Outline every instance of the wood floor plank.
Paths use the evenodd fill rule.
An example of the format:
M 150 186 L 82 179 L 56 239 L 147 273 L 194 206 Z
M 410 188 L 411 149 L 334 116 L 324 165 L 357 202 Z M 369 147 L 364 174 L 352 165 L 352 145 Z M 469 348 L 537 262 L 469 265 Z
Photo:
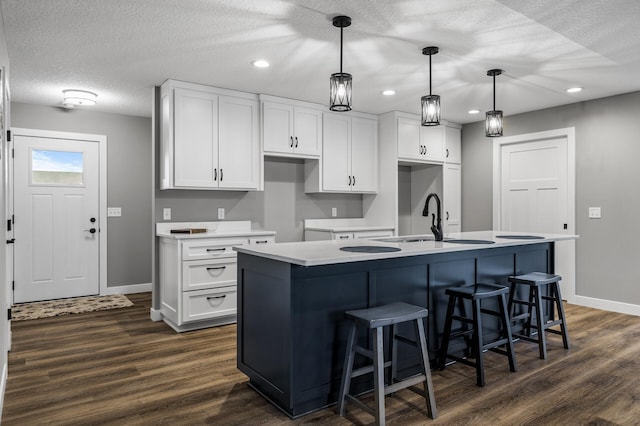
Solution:
M 236 325 L 230 325 L 178 334 L 161 322 L 149 320 L 150 294 L 129 295 L 135 306 L 113 310 L 12 323 L 12 350 L 9 355 L 9 371 L 2 418 L 2 425 L 89 425 L 275 425 L 367 425 L 373 423 L 373 417 L 349 403 L 345 418 L 336 416 L 333 406 L 292 421 L 248 386 L 247 378 L 236 367 Z M 486 388 L 475 386 L 475 374 L 472 368 L 457 363 L 432 374 L 439 416 L 435 421 L 428 418 L 423 398 L 407 389 L 386 398 L 387 425 L 511 425 L 515 424 L 548 425 L 638 425 L 640 420 L 640 318 L 567 304 L 566 311 L 572 347 L 565 351 L 560 336 L 550 336 L 548 340 L 548 360 L 539 360 L 537 345 L 529 342 L 516 342 L 518 372 L 510 373 L 506 357 L 491 353 L 486 354 Z M 373 405 L 373 396 L 366 396 L 364 400 Z

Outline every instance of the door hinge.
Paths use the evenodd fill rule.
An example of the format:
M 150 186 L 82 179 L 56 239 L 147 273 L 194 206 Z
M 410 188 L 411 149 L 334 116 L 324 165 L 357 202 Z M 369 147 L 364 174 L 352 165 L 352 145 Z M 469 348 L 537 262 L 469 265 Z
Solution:
M 15 290 L 15 281 L 12 281 L 12 290 Z
M 15 243 L 15 238 L 11 238 L 13 239 L 6 240 L 7 245 L 8 244 L 12 244 Z
M 8 315 L 7 319 L 10 320 L 12 319 L 12 312 L 11 308 L 8 308 Z
M 566 223 L 564 223 L 563 228 L 565 230 L 569 229 L 568 228 L 568 224 Z
M 15 158 L 15 153 L 13 147 L 11 153 L 12 151 L 12 158 Z
M 10 142 L 11 142 L 12 138 L 11 137 L 11 130 L 7 130 L 7 141 Z
M 12 229 L 12 221 L 13 220 L 9 219 L 7 221 L 7 231 L 11 231 Z

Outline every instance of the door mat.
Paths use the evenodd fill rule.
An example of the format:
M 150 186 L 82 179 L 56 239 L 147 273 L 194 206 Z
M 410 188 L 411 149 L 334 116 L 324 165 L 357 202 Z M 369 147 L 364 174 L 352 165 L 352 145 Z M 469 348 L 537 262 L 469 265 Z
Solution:
M 11 312 L 12 320 L 17 321 L 44 318 L 77 313 L 82 313 L 134 306 L 133 304 L 125 295 L 108 295 L 106 296 L 89 296 L 47 301 L 23 303 L 13 305 Z

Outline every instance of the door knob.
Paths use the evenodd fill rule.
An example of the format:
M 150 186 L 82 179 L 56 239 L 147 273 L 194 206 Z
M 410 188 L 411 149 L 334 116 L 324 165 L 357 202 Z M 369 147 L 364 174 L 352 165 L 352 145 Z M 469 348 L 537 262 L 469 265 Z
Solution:
M 96 218 L 92 217 L 91 219 L 90 217 L 90 222 L 93 223 L 97 222 L 96 221 Z

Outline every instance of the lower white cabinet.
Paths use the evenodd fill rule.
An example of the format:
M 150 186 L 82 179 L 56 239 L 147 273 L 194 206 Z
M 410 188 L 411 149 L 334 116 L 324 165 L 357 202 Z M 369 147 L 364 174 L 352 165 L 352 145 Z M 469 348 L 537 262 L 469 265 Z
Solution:
M 237 310 L 237 254 L 232 248 L 244 245 L 265 244 L 275 243 L 274 235 L 262 236 L 198 238 L 186 239 L 160 238 L 159 249 L 160 272 L 159 276 L 162 319 L 175 330 L 179 332 L 203 328 L 235 322 Z
M 393 229 L 386 229 L 382 230 L 368 230 L 340 232 L 329 230 L 305 230 L 305 241 L 324 240 L 346 240 L 369 239 L 389 237 L 393 236 Z

